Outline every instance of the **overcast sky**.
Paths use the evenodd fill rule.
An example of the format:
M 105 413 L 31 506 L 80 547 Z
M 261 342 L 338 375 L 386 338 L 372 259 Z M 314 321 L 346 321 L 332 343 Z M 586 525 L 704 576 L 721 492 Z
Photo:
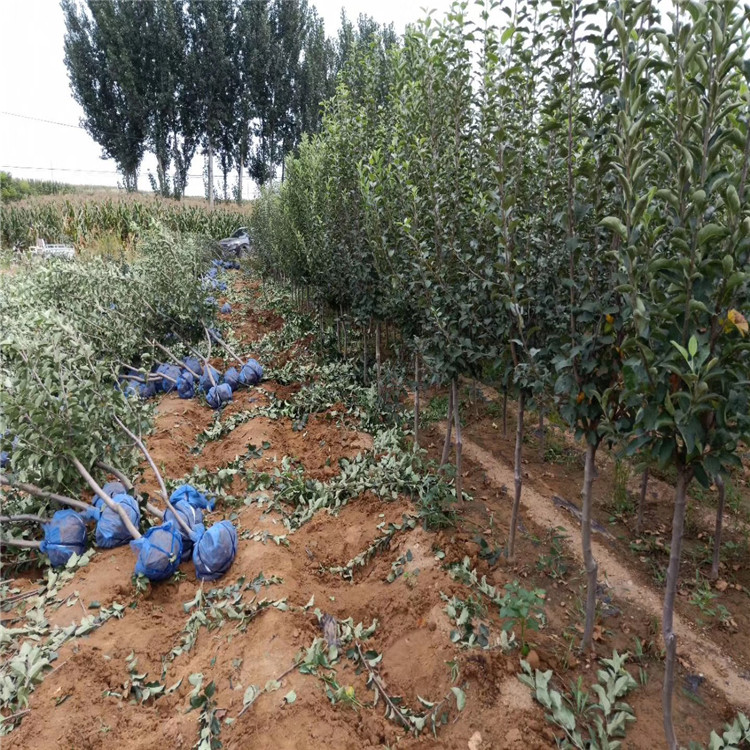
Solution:
M 0 0 L 0 168 L 22 178 L 52 179 L 77 184 L 118 185 L 118 175 L 113 161 L 101 159 L 101 149 L 86 132 L 77 126 L 84 114 L 72 97 L 64 62 L 63 39 L 65 31 L 62 11 L 58 0 Z M 330 37 L 338 30 L 341 7 L 345 8 L 348 16 L 354 19 L 361 13 L 367 13 L 380 22 L 394 22 L 398 33 L 402 33 L 406 24 L 423 17 L 425 7 L 442 13 L 450 7 L 450 0 L 347 0 L 317 0 L 314 4 L 324 19 L 327 33 Z M 191 195 L 203 195 L 204 190 L 202 181 L 203 157 L 197 155 L 189 172 L 197 176 L 189 180 L 187 192 Z M 140 171 L 139 189 L 148 189 L 147 171 L 154 168 L 153 156 L 147 155 Z M 46 120 L 60 124 L 39 121 Z

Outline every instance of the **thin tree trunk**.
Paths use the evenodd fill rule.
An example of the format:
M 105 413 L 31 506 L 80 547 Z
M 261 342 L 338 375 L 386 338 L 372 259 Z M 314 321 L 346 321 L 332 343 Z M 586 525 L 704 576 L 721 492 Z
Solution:
M 462 441 L 459 403 L 457 379 L 455 377 L 452 384 L 454 409 L 453 410 L 455 431 L 456 436 L 455 445 L 456 467 L 455 484 L 456 496 L 457 500 L 462 500 Z
M 363 326 L 363 382 L 366 387 L 368 383 L 367 362 L 367 327 Z
M 208 192 L 209 208 L 214 209 L 213 180 L 213 149 L 210 137 L 208 140 Z
M 73 457 L 71 459 L 73 464 L 95 494 L 99 496 L 105 504 L 114 512 L 118 514 L 128 532 L 135 539 L 139 539 L 141 535 L 122 506 L 113 502 L 111 498 L 105 493 L 77 458 Z
M 449 392 L 449 396 L 447 412 L 447 427 L 442 456 L 440 465 L 442 466 L 447 463 L 450 450 L 451 438 L 453 423 L 453 391 L 451 387 Z
M 640 534 L 642 530 L 643 524 L 649 477 L 649 468 L 647 467 L 643 470 L 642 477 L 636 524 L 636 533 Z
M 597 581 L 598 566 L 593 556 L 591 548 L 591 516 L 593 501 L 593 483 L 595 476 L 595 458 L 597 446 L 587 443 L 586 450 L 583 493 L 582 514 L 582 548 L 585 568 L 587 575 L 587 593 L 585 623 L 581 649 L 583 653 L 591 649 L 596 607 Z
M 237 201 L 238 205 L 241 205 L 243 200 L 243 167 L 242 163 L 244 160 L 242 153 L 240 156 L 240 163 L 238 171 L 238 188 Z
M 507 438 L 507 414 L 508 392 L 507 385 L 504 389 L 503 398 L 503 437 Z
M 540 403 L 539 408 L 539 425 L 538 427 L 540 439 L 540 459 L 544 460 L 545 455 L 546 451 L 546 432 L 544 422 L 544 408 Z
M 414 402 L 414 444 L 416 448 L 419 448 L 419 418 L 420 410 L 419 365 L 419 353 L 415 351 L 415 379 Z
M 83 511 L 90 509 L 91 505 L 86 502 L 49 492 L 31 484 L 16 482 L 12 482 L 0 474 L 0 485 L 11 487 L 40 498 L 54 501 L 77 509 Z
M 665 668 L 662 697 L 664 730 L 669 750 L 679 750 L 674 726 L 672 706 L 674 687 L 674 678 L 677 644 L 677 637 L 673 630 L 674 603 L 677 591 L 686 506 L 686 492 L 690 477 L 686 466 L 677 465 L 677 479 L 670 551 L 670 558 L 667 577 L 663 610 L 662 628 L 666 651 Z
M 723 478 L 718 474 L 715 479 L 715 483 L 718 491 L 718 501 L 714 539 L 713 558 L 711 572 L 710 576 L 712 581 L 718 579 L 719 575 L 720 550 L 721 544 L 723 520 L 725 501 L 725 486 Z
M 37 541 L 16 539 L 10 540 L 0 539 L 0 546 L 8 546 L 22 548 L 37 549 L 41 546 L 41 542 Z
M 49 521 L 49 518 L 31 514 L 17 514 L 8 516 L 4 515 L 0 516 L 0 523 L 23 522 L 43 523 Z
M 377 389 L 379 397 L 382 397 L 382 376 L 381 331 L 381 325 L 380 321 L 377 321 L 375 331 L 376 362 Z
M 516 437 L 514 461 L 514 487 L 515 491 L 509 535 L 507 556 L 511 561 L 514 557 L 515 551 L 515 540 L 517 525 L 518 514 L 522 490 L 522 468 L 521 464 L 522 456 L 522 447 L 524 423 L 525 401 L 525 395 L 522 390 L 519 395 L 516 433 Z

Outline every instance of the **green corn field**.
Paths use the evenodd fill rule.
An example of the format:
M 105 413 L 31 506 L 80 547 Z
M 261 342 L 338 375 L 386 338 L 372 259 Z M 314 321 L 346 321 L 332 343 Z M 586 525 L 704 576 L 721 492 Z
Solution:
M 34 244 L 38 236 L 48 242 L 66 242 L 80 248 L 104 236 L 114 236 L 126 246 L 132 243 L 138 233 L 153 226 L 157 221 L 173 232 L 200 234 L 216 238 L 225 237 L 249 220 L 249 213 L 236 207 L 228 208 L 220 206 L 212 210 L 200 205 L 155 199 L 121 198 L 56 197 L 52 199 L 31 199 L 20 203 L 3 205 L 0 237 L 3 248 L 25 249 Z

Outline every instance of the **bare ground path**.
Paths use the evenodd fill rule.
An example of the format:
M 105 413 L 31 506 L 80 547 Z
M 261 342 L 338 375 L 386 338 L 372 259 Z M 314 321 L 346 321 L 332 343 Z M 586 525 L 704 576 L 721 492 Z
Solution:
M 737 665 L 707 637 L 692 630 L 688 622 L 675 613 L 675 631 L 678 636 L 678 654 L 683 661 L 689 662 L 694 670 L 703 676 L 732 703 L 745 710 L 750 710 L 750 682 L 740 676 Z M 606 580 L 616 597 L 631 602 L 661 621 L 662 607 L 661 597 L 654 590 L 637 582 L 633 573 L 614 556 L 605 545 L 594 538 L 592 542 L 593 553 L 598 563 L 600 580 Z M 554 490 L 538 479 L 533 487 L 525 482 L 521 499 L 522 511 L 527 517 L 543 528 L 563 527 L 567 533 L 566 542 L 572 554 L 582 563 L 580 526 L 553 504 Z M 463 435 L 463 456 L 480 465 L 486 473 L 488 480 L 498 487 L 512 487 L 514 480 L 512 468 Z M 442 422 L 437 426 L 444 438 L 447 425 Z M 538 489 L 543 487 L 546 497 Z

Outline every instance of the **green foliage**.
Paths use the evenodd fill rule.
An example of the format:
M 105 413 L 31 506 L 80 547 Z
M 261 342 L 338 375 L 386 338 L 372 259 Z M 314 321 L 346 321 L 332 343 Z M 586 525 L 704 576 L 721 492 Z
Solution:
M 750 721 L 743 713 L 739 713 L 733 722 L 726 724 L 723 732 L 720 736 L 716 731 L 712 730 L 706 750 L 729 750 L 732 748 L 736 748 L 740 749 L 750 747 Z M 691 742 L 688 750 L 704 750 L 703 745 L 695 742 Z
M 528 631 L 537 631 L 544 622 L 544 612 L 545 592 L 541 589 L 528 590 L 524 588 L 516 580 L 505 585 L 505 594 L 500 601 L 500 616 L 506 620 L 503 626 L 503 630 L 508 631 L 517 629 L 519 636 L 522 653 L 528 650 L 526 635 Z
M 549 712 L 545 717 L 564 732 L 564 739 L 557 744 L 563 748 L 585 750 L 617 750 L 621 745 L 619 738 L 624 737 L 628 722 L 636 721 L 631 707 L 621 699 L 638 685 L 625 667 L 628 654 L 619 655 L 615 650 L 611 659 L 601 659 L 604 668 L 597 671 L 597 681 L 589 688 L 596 696 L 598 702 L 592 702 L 588 691 L 584 691 L 580 678 L 577 684 L 571 686 L 570 695 L 551 688 L 552 671 L 532 670 L 527 662 L 521 660 L 522 672 L 518 679 L 532 689 L 535 699 Z
M 137 244 L 138 239 L 158 223 L 174 233 L 204 235 L 215 240 L 228 236 L 238 227 L 247 223 L 247 214 L 222 208 L 209 211 L 205 207 L 168 201 L 115 198 L 93 199 L 79 197 L 50 200 L 31 200 L 3 207 L 3 218 L 0 237 L 3 247 L 24 249 L 34 244 L 38 236 L 49 242 L 68 242 L 79 248 L 87 247 L 103 236 L 112 236 L 120 240 L 123 248 L 129 248 Z
M 0 440 L 3 450 L 11 449 L 10 470 L 17 479 L 75 496 L 83 481 L 71 463 L 74 456 L 90 469 L 99 459 L 128 469 L 132 458 L 132 446 L 113 422 L 116 416 L 137 432 L 148 420 L 148 409 L 116 387 L 121 362 L 140 362 L 148 366 L 160 357 L 145 341 L 153 337 L 163 340 L 172 332 L 188 340 L 203 336 L 202 321 L 210 321 L 215 309 L 207 305 L 200 279 L 206 263 L 206 250 L 201 241 L 179 238 L 158 227 L 143 238 L 140 255 L 130 266 L 103 259 L 69 262 L 58 261 L 21 269 L 3 279 L 4 292 L 0 306 L 2 369 Z
M 77 192 L 76 186 L 52 181 L 19 179 L 14 177 L 8 172 L 0 171 L 0 201 L 5 204 L 32 196 L 43 195 L 53 195 L 69 193 Z

